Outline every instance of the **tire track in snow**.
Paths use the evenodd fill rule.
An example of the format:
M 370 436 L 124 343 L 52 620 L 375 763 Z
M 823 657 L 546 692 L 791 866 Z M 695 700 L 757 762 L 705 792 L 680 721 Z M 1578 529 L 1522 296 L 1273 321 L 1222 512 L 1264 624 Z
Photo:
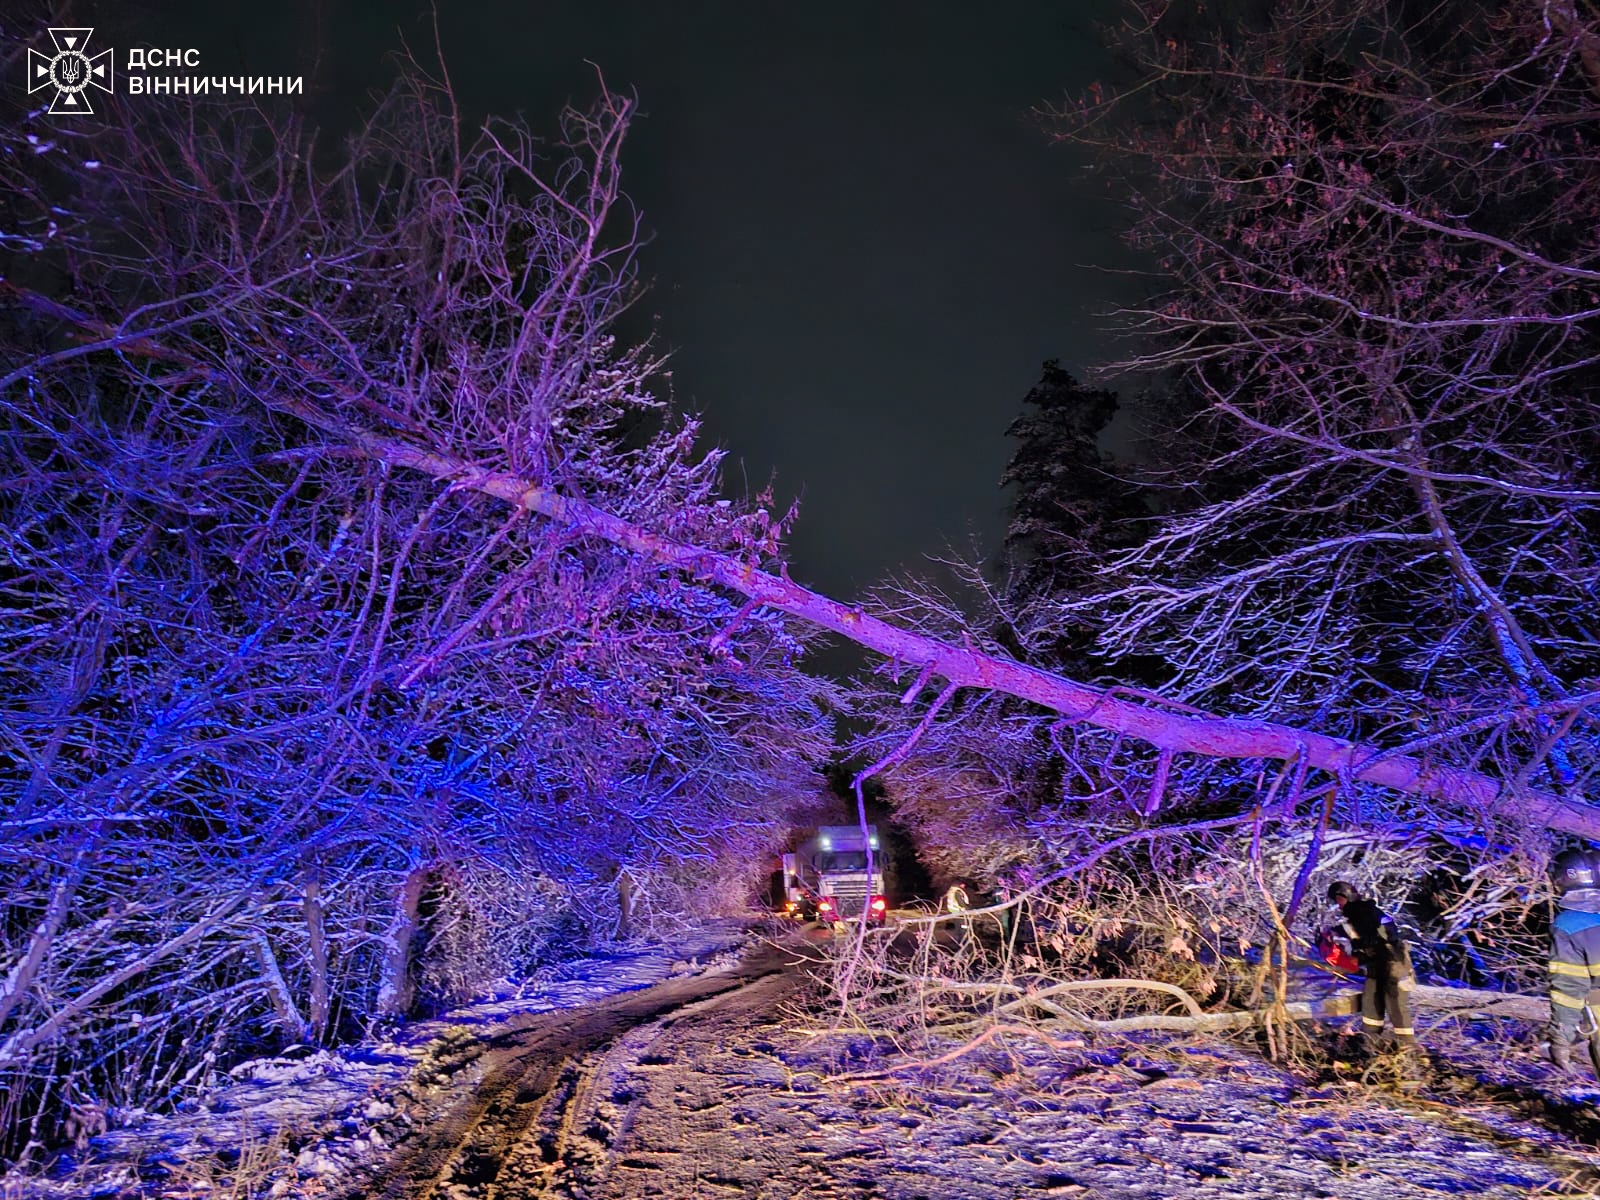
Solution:
M 400 1148 L 376 1182 L 365 1185 L 360 1194 L 378 1200 L 520 1200 L 558 1194 L 565 1175 L 587 1174 L 590 1139 L 580 1136 L 579 1116 L 592 1107 L 588 1083 L 606 1059 L 605 1051 L 632 1030 L 693 1007 L 697 1012 L 736 1000 L 739 994 L 771 976 L 788 974 L 762 991 L 781 993 L 800 984 L 802 976 L 792 969 L 806 959 L 792 950 L 774 947 L 750 956 L 728 971 L 674 980 L 582 1008 L 534 1014 L 488 1040 L 478 1059 L 482 1078 L 471 1094 L 451 1105 Z

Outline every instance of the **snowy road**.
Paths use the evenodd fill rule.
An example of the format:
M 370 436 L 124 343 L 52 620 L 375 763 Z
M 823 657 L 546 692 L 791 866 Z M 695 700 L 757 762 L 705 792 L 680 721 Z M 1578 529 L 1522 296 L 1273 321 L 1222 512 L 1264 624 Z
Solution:
M 540 1200 L 544 1198 L 751 1197 L 765 1200 L 1002 1200 L 1040 1196 L 1196 1198 L 1207 1196 L 1389 1200 L 1445 1194 L 1488 1196 L 1596 1195 L 1600 1172 L 1589 1126 L 1559 1131 L 1454 1070 L 1442 1070 L 1422 1093 L 1309 1081 L 1263 1060 L 1252 1047 L 1213 1039 L 1130 1038 L 1051 1056 L 1025 1041 L 970 1055 L 932 1072 L 897 1073 L 885 1046 L 861 1035 L 807 1036 L 799 1027 L 828 1024 L 800 1007 L 807 975 L 800 955 L 768 947 L 727 973 L 679 979 L 578 1009 L 539 1014 L 498 1037 L 484 1056 L 481 1083 L 408 1142 L 377 1181 L 359 1194 L 397 1200 Z
M 621 1092 L 611 1085 L 619 1067 L 647 1070 L 658 1063 L 671 1063 L 683 1047 L 683 1031 L 691 1028 L 697 1041 L 724 1023 L 744 1029 L 771 1016 L 773 1009 L 804 983 L 801 954 L 770 946 L 747 957 L 730 971 L 674 980 L 582 1008 L 537 1014 L 497 1038 L 482 1058 L 483 1080 L 471 1096 L 445 1113 L 399 1151 L 377 1186 L 363 1189 L 364 1195 L 394 1200 L 471 1197 L 487 1200 L 531 1200 L 536 1197 L 607 1194 L 593 1189 L 615 1170 L 639 1172 L 639 1160 L 620 1157 L 620 1148 L 645 1097 Z M 624 1189 L 616 1195 L 660 1194 Z

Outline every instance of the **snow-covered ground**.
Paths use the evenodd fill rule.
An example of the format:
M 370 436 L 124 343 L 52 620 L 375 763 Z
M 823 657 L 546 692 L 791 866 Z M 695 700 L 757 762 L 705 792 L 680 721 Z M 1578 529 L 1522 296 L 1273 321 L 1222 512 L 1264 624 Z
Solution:
M 805 971 L 755 972 L 768 948 L 739 961 L 752 937 L 732 924 L 706 928 L 668 948 L 643 946 L 570 963 L 441 1019 L 409 1025 L 392 1040 L 329 1053 L 240 1064 L 231 1083 L 172 1116 L 147 1117 L 93 1139 L 83 1162 L 51 1179 L 7 1180 L 0 1197 L 247 1200 L 368 1196 L 373 1189 L 456 1200 L 741 1196 L 791 1200 L 1015 1200 L 1039 1195 L 1168 1200 L 1226 1197 L 1409 1200 L 1440 1196 L 1600 1196 L 1600 1089 L 1588 1073 L 1558 1078 L 1536 1053 L 1537 1025 L 1430 1013 L 1419 1021 L 1430 1060 L 1408 1078 L 1381 1059 L 1364 1078 L 1320 1058 L 1335 1034 L 1309 1025 L 1305 1056 L 1293 1067 L 1269 1062 L 1249 1032 L 1223 1037 L 1162 1034 L 1057 1036 L 1054 1047 L 1021 1033 L 922 1046 L 917 1059 L 885 1038 L 831 1027 L 833 1014 L 810 1005 Z M 496 1087 L 509 1106 L 461 1115 Z M 393 1150 L 432 1141 L 439 1144 L 408 1166 Z M 536 1088 L 521 1064 L 548 1057 Z M 635 997 L 626 994 L 670 979 L 669 987 Z
M 494 995 L 440 1017 L 403 1026 L 393 1038 L 332 1050 L 247 1061 L 229 1071 L 230 1083 L 184 1103 L 176 1113 L 123 1113 L 121 1126 L 89 1139 L 80 1156 L 60 1159 L 46 1176 L 0 1176 L 0 1198 L 89 1198 L 115 1200 L 222 1195 L 230 1199 L 334 1192 L 349 1169 L 378 1160 L 417 1123 L 429 1092 L 471 1068 L 475 1049 L 524 1016 L 585 1005 L 678 976 L 721 969 L 750 937 L 746 923 L 722 921 L 689 931 L 669 945 L 633 944 L 554 966 L 526 980 L 508 983 Z

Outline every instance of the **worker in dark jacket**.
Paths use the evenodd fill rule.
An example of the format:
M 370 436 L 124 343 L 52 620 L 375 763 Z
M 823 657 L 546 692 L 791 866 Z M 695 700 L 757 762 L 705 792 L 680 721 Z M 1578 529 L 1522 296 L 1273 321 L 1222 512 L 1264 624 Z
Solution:
M 1341 924 L 1366 979 L 1361 1001 L 1362 1029 L 1366 1048 L 1373 1049 L 1388 1016 L 1399 1048 L 1409 1051 L 1415 1047 L 1415 1034 L 1407 996 L 1415 982 L 1409 951 L 1395 923 L 1372 900 L 1364 898 L 1351 884 L 1339 880 L 1330 886 L 1327 898 L 1341 909 Z
M 1578 1039 L 1590 988 L 1600 976 L 1600 852 L 1592 850 L 1570 850 L 1555 857 L 1550 867 L 1559 910 L 1552 925 L 1552 946 L 1549 959 L 1551 1012 L 1549 1027 L 1550 1058 L 1563 1071 L 1570 1068 L 1573 1042 Z M 1600 1074 L 1600 1035 L 1590 1030 L 1590 1050 L 1596 1070 Z

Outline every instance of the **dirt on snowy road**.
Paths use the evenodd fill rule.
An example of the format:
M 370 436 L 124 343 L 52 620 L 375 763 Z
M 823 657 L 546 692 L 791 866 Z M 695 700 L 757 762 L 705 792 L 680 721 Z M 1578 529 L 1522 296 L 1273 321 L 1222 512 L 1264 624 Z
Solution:
M 914 1069 L 880 1040 L 859 1034 L 815 1034 L 799 1027 L 828 1023 L 800 1015 L 815 954 L 800 946 L 763 948 L 725 972 L 680 979 L 578 1009 L 534 1015 L 475 1050 L 477 1086 L 438 1111 L 356 1195 L 397 1200 L 534 1200 L 544 1198 L 738 1197 L 927 1200 L 1008 1200 L 1032 1196 L 1338 1198 L 1378 1200 L 1445 1195 L 1600 1195 L 1600 1164 L 1590 1097 L 1538 1097 L 1537 1088 L 1473 1077 L 1471 1064 L 1437 1061 L 1422 1089 L 1317 1079 L 1274 1066 L 1246 1043 L 1154 1035 L 1048 1048 L 1028 1039 L 998 1039 L 931 1069 Z M 1433 1039 L 1461 1051 L 1464 1030 L 1452 1025 Z

